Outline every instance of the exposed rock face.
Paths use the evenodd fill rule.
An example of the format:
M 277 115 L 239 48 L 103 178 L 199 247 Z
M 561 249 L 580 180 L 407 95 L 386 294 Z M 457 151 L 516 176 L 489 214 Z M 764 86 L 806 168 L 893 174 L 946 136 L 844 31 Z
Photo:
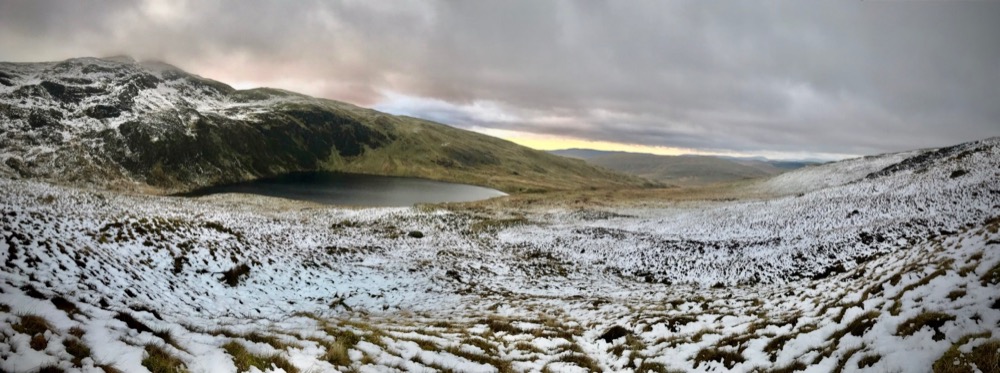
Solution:
M 198 77 L 162 63 L 139 63 L 127 58 L 102 59 L 82 58 L 52 63 L 0 63 L 0 173 L 77 184 L 108 186 L 150 186 L 159 191 L 176 191 L 297 171 L 332 170 L 403 176 L 417 176 L 485 185 L 507 190 L 574 188 L 588 186 L 641 185 L 641 181 L 525 148 L 498 139 L 412 118 L 398 117 L 355 106 L 274 89 L 237 90 L 222 83 Z

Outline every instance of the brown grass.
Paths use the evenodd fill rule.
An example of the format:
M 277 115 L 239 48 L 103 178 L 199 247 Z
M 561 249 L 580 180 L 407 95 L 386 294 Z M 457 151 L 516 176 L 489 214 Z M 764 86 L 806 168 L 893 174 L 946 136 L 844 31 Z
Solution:
M 719 362 L 728 369 L 733 369 L 736 364 L 745 362 L 745 358 L 740 354 L 736 352 L 711 348 L 705 348 L 698 352 L 694 359 L 694 367 L 698 368 L 700 364 L 711 362 Z
M 861 351 L 864 346 L 862 344 L 862 347 L 858 347 L 852 348 L 844 352 L 838 360 L 837 366 L 835 368 L 832 373 L 841 373 L 846 367 L 847 361 L 851 359 L 857 352 Z
M 243 279 L 249 275 L 251 268 L 247 264 L 243 263 L 223 272 L 223 281 L 229 286 L 233 287 L 238 286 Z
M 48 345 L 48 341 L 43 334 L 36 334 L 29 340 L 29 346 L 33 349 L 37 351 L 41 351 L 45 349 Z
M 82 360 L 91 356 L 91 350 L 87 345 L 78 339 L 74 338 L 66 338 L 63 342 L 65 348 L 68 353 L 73 356 L 71 361 L 74 366 L 81 367 L 82 365 Z
M 763 351 L 767 354 L 771 356 L 771 360 L 773 361 L 778 353 L 782 350 L 785 344 L 789 341 L 795 337 L 791 335 L 787 334 L 785 335 L 777 336 L 769 341 L 765 346 Z
M 445 349 L 446 352 L 477 363 L 492 366 L 498 369 L 498 373 L 513 373 L 514 371 L 510 362 L 502 359 L 493 354 L 483 355 L 471 353 L 454 346 Z
M 504 318 L 492 316 L 485 319 L 480 322 L 486 324 L 490 330 L 494 333 L 499 333 L 503 332 L 509 334 L 523 334 L 524 331 L 512 325 L 511 321 Z
M 882 359 L 881 355 L 875 354 L 870 354 L 861 357 L 858 362 L 857 365 L 859 369 L 862 369 L 870 367 L 877 363 Z
M 853 320 L 846 326 L 842 329 L 832 334 L 829 340 L 835 344 L 844 336 L 848 334 L 859 337 L 862 336 L 874 325 L 879 314 L 877 311 L 870 311 L 859 316 Z
M 323 356 L 321 356 L 321 360 L 327 361 L 336 366 L 350 366 L 351 362 L 348 354 L 348 350 L 354 347 L 361 339 L 361 337 L 349 330 L 343 329 L 337 329 L 330 327 L 323 329 L 327 334 L 334 338 L 334 342 L 325 344 L 327 349 Z
M 983 286 L 994 285 L 1000 284 L 1000 262 L 998 262 L 981 277 L 981 283 Z
M 60 296 L 56 296 L 50 300 L 56 308 L 72 316 L 79 313 L 79 310 L 74 303 L 65 298 Z
M 145 346 L 146 355 L 141 362 L 143 366 L 147 368 L 152 373 L 187 373 L 187 369 L 180 359 L 172 355 L 160 346 L 150 344 Z
M 902 303 L 902 297 L 909 291 L 921 286 L 927 285 L 932 280 L 946 273 L 946 269 L 940 268 L 916 282 L 906 286 L 898 292 L 894 298 L 894 303 L 890 310 L 890 314 L 894 316 L 898 315 L 901 309 Z
M 989 331 L 984 333 L 972 334 L 964 336 L 951 346 L 941 357 L 936 360 L 932 366 L 933 372 L 938 373 L 974 373 L 973 364 L 982 372 L 1000 372 L 1000 340 L 994 339 L 988 341 L 974 348 L 968 353 L 962 353 L 959 348 L 976 338 L 988 338 L 992 335 Z
M 216 336 L 221 335 L 230 338 L 240 338 L 251 342 L 267 344 L 278 350 L 282 350 L 288 348 L 290 345 L 277 337 L 270 335 L 263 334 L 259 332 L 253 332 L 245 334 L 241 334 L 225 329 L 220 328 L 218 329 L 204 331 L 205 334 L 216 335 Z
M 573 353 L 562 356 L 556 361 L 572 364 L 582 368 L 586 369 L 591 372 L 602 372 L 602 370 L 596 362 L 588 356 L 584 354 Z
M 273 366 L 284 370 L 289 373 L 297 373 L 298 369 L 292 365 L 285 359 L 277 354 L 269 355 L 258 355 L 250 353 L 241 343 L 235 341 L 231 341 L 222 346 L 222 347 L 228 354 L 232 356 L 238 372 L 242 372 L 249 371 L 251 366 L 263 371 L 271 369 Z
M 924 312 L 909 319 L 898 325 L 896 335 L 906 337 L 911 336 L 924 327 L 928 326 L 935 330 L 937 334 L 941 332 L 936 330 L 941 327 L 946 322 L 955 320 L 955 316 L 939 312 Z
M 138 332 L 146 332 L 152 334 L 154 333 L 152 329 L 142 322 L 138 320 L 133 316 L 129 313 L 119 312 L 114 318 L 126 324 L 126 326 Z
M 455 211 L 520 211 L 541 210 L 555 207 L 568 208 L 591 209 L 605 207 L 637 207 L 660 206 L 676 201 L 694 201 L 757 200 L 775 197 L 775 195 L 749 188 L 757 181 L 749 180 L 729 183 L 724 183 L 694 187 L 625 188 L 586 190 L 563 190 L 547 192 L 518 193 L 505 197 L 473 202 L 426 205 L 426 208 L 443 208 Z
M 32 314 L 21 315 L 19 322 L 13 325 L 12 328 L 19 333 L 21 333 L 33 336 L 37 334 L 43 334 L 45 331 L 53 329 L 47 320 L 40 316 Z
M 668 369 L 664 364 L 656 362 L 647 361 L 643 361 L 635 370 L 636 373 L 676 373 L 676 371 L 672 371 Z

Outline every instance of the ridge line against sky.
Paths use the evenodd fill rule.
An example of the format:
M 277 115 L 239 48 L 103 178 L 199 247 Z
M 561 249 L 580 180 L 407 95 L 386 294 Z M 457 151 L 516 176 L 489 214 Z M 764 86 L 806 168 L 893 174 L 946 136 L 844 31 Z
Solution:
M 590 2 L 553 1 L 457 2 L 435 1 L 385 3 L 362 1 L 105 1 L 101 2 L 0 0 L 0 61 L 48 61 L 87 56 L 129 55 L 141 60 L 162 60 L 191 72 L 241 88 L 269 86 L 357 104 L 386 112 L 423 118 L 508 139 L 540 149 L 587 147 L 664 154 L 686 153 L 761 156 L 778 159 L 828 159 L 941 146 L 1000 135 L 1000 6 L 1000 2 L 819 1 L 718 2 L 664 1 Z

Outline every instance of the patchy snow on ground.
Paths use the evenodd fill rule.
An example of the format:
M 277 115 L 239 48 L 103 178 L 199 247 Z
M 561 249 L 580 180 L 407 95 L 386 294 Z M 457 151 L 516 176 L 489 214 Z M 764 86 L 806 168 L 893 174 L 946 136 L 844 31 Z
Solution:
M 690 371 L 838 371 L 917 372 L 958 365 L 985 372 L 995 368 L 1000 345 L 1000 138 L 953 147 L 858 159 L 799 170 L 748 186 L 776 195 L 766 199 L 680 203 L 669 207 L 507 212 L 416 208 L 348 209 L 245 195 L 217 195 L 197 198 L 161 197 L 63 187 L 27 180 L 0 180 L 0 371 L 140 372 L 150 370 L 205 372 L 266 371 L 459 371 L 463 372 Z

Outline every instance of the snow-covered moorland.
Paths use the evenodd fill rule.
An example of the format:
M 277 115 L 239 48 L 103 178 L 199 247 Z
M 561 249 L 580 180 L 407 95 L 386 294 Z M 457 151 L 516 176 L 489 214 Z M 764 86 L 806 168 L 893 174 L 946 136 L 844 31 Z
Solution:
M 656 207 L 589 209 L 544 208 L 519 211 L 448 210 L 424 208 L 345 209 L 249 196 L 159 197 L 70 188 L 23 180 L 0 179 L 0 260 L 0 371 L 194 371 L 484 371 L 857 371 L 899 372 L 940 371 L 998 371 L 1000 338 L 1000 138 L 947 148 L 856 159 L 792 172 L 746 187 L 772 196 L 763 199 L 666 202 Z

